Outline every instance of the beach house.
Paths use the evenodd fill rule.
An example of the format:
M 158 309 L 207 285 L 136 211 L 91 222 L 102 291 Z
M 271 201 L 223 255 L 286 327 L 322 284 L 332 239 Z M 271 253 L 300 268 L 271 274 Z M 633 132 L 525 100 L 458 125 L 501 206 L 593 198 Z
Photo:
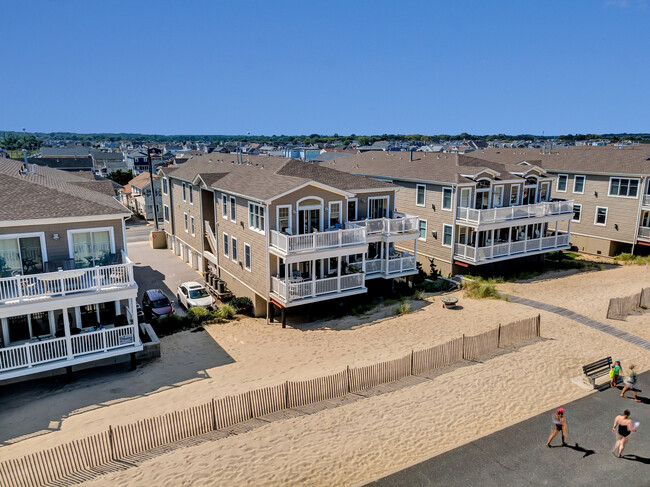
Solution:
M 473 152 L 473 156 L 494 162 L 530 167 L 535 166 L 543 167 L 545 171 L 556 178 L 551 191 L 554 197 L 573 200 L 573 215 L 570 224 L 570 244 L 578 250 L 597 255 L 612 256 L 625 252 L 648 254 L 650 250 L 650 145 L 628 145 L 624 146 L 594 146 L 545 148 L 539 149 L 490 149 Z M 568 230 L 568 224 L 563 224 L 562 230 Z
M 92 181 L 67 172 L 7 159 L 0 159 L 0 381 L 34 374 L 96 363 L 142 350 L 138 329 L 136 306 L 137 286 L 133 277 L 133 265 L 126 253 L 125 220 L 131 213 L 105 190 L 105 181 Z
M 459 273 L 492 272 L 509 266 L 540 262 L 547 252 L 569 249 L 568 231 L 573 213 L 573 202 L 553 199 L 551 193 L 554 177 L 537 165 L 520 166 L 493 162 L 458 153 L 396 152 L 387 151 L 362 153 L 322 163 L 322 166 L 372 178 L 399 186 L 400 190 L 396 195 L 396 207 L 406 213 L 418 216 L 418 254 L 426 271 L 432 266 L 443 275 Z
M 256 315 L 261 316 L 270 311 L 270 304 L 283 309 L 367 292 L 367 283 L 373 279 L 390 279 L 417 274 L 416 263 L 418 218 L 396 210 L 396 195 L 399 188 L 391 184 L 292 159 L 214 153 L 192 158 L 181 166 L 162 168 L 163 208 L 168 247 L 195 269 L 223 280 L 235 295 L 249 297 L 253 302 Z M 408 250 L 397 251 L 397 244 Z

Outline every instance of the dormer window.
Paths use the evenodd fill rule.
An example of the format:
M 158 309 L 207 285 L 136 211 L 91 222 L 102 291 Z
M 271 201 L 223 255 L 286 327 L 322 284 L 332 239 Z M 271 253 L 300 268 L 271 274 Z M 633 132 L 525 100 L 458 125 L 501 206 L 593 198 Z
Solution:
M 490 181 L 488 180 L 483 179 L 476 182 L 476 187 L 480 189 L 483 188 L 489 188 L 490 186 Z

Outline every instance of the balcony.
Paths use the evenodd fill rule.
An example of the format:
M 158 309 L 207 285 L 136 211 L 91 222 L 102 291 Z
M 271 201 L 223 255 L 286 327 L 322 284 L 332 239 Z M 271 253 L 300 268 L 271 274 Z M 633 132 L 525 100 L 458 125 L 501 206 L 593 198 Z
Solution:
M 646 241 L 650 241 L 650 227 L 639 226 L 639 230 L 638 235 L 638 239 Z
M 569 234 L 558 234 L 558 235 L 504 243 L 498 243 L 492 246 L 476 247 L 475 246 L 456 243 L 454 249 L 454 258 L 468 263 L 478 264 L 521 257 L 557 250 L 564 250 L 569 248 Z
M 291 254 L 313 252 L 323 250 L 328 250 L 366 244 L 366 229 L 361 226 L 346 224 L 346 228 L 306 234 L 294 235 L 290 235 L 273 230 L 271 232 L 270 245 L 286 255 Z
M 65 270 L 0 278 L 0 305 L 15 304 L 34 301 L 43 298 L 48 298 L 88 292 L 94 292 L 106 290 L 111 290 L 136 286 L 133 276 L 133 264 L 123 251 L 122 253 L 122 263 L 88 268 Z
M 539 218 L 556 215 L 573 215 L 573 200 L 569 201 L 542 202 L 536 204 L 487 209 L 482 210 L 462 207 L 457 208 L 456 222 L 465 222 L 479 225 L 484 224 L 495 223 L 522 219 Z
M 47 339 L 37 339 L 20 345 L 0 348 L 0 380 L 7 379 L 101 359 L 143 350 L 136 323 L 123 326 L 115 327 L 93 331 L 87 331 L 73 336 Z
M 650 207 L 650 194 L 646 194 L 641 197 L 643 197 L 642 204 L 645 207 Z
M 414 255 L 404 255 L 402 254 L 398 257 L 387 259 L 374 259 L 366 260 L 365 267 L 366 278 L 383 277 L 392 277 L 398 275 L 405 275 L 415 273 L 417 272 L 416 259 Z
M 321 279 L 301 279 L 297 280 L 292 278 L 286 279 L 275 277 L 271 277 L 271 292 L 287 305 L 294 304 L 301 304 L 307 301 L 310 302 L 353 294 L 358 294 L 367 290 L 364 285 L 364 273 L 356 273 Z
M 415 239 L 419 234 L 419 230 L 418 226 L 419 218 L 416 216 L 408 215 L 404 213 L 394 212 L 394 218 L 382 218 L 362 220 L 357 221 L 346 224 L 346 226 L 351 224 L 360 226 L 366 228 L 368 236 L 380 235 L 390 237 L 390 236 L 409 235 L 407 234 L 415 235 Z

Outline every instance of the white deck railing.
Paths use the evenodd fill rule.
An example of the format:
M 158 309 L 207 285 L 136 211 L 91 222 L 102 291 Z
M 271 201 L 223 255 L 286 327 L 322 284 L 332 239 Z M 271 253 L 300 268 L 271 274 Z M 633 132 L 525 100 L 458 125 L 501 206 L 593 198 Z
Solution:
M 2 372 L 23 368 L 30 368 L 37 365 L 61 360 L 65 361 L 89 354 L 98 354 L 97 359 L 101 359 L 101 353 L 116 349 L 136 346 L 139 342 L 136 324 L 84 333 L 71 336 L 69 351 L 67 341 L 65 337 L 26 343 L 22 345 L 0 348 L 0 378 Z
M 364 280 L 362 272 L 335 277 L 312 280 L 307 280 L 300 282 L 288 282 L 288 297 L 287 294 L 287 283 L 282 279 L 276 277 L 272 277 L 272 282 L 271 291 L 287 302 L 343 292 L 349 290 L 363 287 Z
M 375 235 L 380 234 L 389 236 L 410 233 L 419 231 L 418 225 L 419 217 L 399 212 L 394 212 L 394 218 L 382 218 L 363 220 L 348 223 L 346 226 L 350 224 L 358 225 L 366 228 L 368 235 Z
M 0 304 L 11 302 L 21 302 L 34 298 L 60 296 L 75 293 L 104 290 L 119 287 L 127 287 L 135 285 L 133 274 L 133 263 L 124 255 L 125 263 L 119 264 L 86 268 L 11 277 L 0 278 Z
M 650 194 L 645 194 L 647 195 L 643 195 L 643 206 L 650 206 Z
M 271 231 L 270 245 L 286 253 L 303 252 L 338 248 L 347 246 L 365 244 L 366 242 L 366 229 L 355 225 L 354 227 L 343 229 L 296 235 L 287 235 L 274 230 Z
M 415 256 L 408 256 L 395 259 L 388 260 L 388 268 L 386 274 L 390 275 L 391 274 L 400 273 L 415 270 L 416 268 L 416 260 Z
M 490 223 L 528 218 L 537 218 L 552 215 L 569 214 L 573 213 L 573 200 L 569 201 L 545 202 L 529 205 L 524 205 L 480 210 L 471 208 L 459 207 L 457 211 L 456 220 L 462 222 L 477 223 L 475 224 Z
M 477 247 L 456 243 L 454 249 L 454 257 L 475 262 L 483 262 L 507 256 L 515 256 L 519 257 L 524 256 L 528 253 L 566 248 L 569 244 L 569 234 L 558 234 L 560 235 L 513 242 L 497 244 L 493 246 Z
M 638 236 L 639 238 L 650 239 L 650 227 L 640 227 L 639 230 Z

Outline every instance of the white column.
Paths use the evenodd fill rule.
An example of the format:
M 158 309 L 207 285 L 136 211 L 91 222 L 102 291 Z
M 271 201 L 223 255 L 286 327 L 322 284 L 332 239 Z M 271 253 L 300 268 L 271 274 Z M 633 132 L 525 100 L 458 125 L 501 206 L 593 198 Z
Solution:
M 338 257 L 337 258 L 337 292 L 341 292 L 341 261 L 342 257 L 340 256 Z
M 116 300 L 115 303 L 115 311 L 116 315 L 122 314 L 121 313 L 121 302 L 118 300 Z
M 493 253 L 495 240 L 495 231 L 494 229 L 490 231 L 491 233 L 491 257 L 494 257 Z
M 63 319 L 65 338 L 66 342 L 67 360 L 72 360 L 73 358 L 71 339 L 70 330 L 70 324 L 68 314 L 68 308 L 62 308 L 63 315 Z
M 311 293 L 314 297 L 316 294 L 316 283 L 315 285 L 316 277 L 316 271 L 315 264 L 316 266 L 316 261 L 315 259 L 311 261 L 311 265 L 312 283 L 311 282 L 312 288 L 312 293 Z M 321 271 L 321 276 L 323 275 Z
M 287 302 L 290 300 L 289 283 L 289 276 L 290 268 L 289 264 L 285 262 L 285 298 Z

